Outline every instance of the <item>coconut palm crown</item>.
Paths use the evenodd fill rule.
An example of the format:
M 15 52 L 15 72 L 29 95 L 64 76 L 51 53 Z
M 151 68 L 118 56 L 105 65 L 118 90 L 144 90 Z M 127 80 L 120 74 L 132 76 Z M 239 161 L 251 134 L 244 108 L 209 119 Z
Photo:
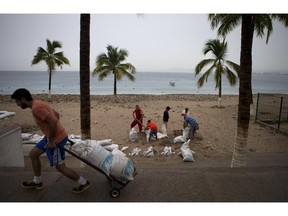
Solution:
M 114 95 L 117 95 L 117 81 L 121 80 L 123 76 L 127 76 L 129 80 L 134 81 L 135 77 L 132 75 L 136 73 L 136 70 L 134 66 L 130 63 L 121 63 L 126 60 L 126 58 L 128 55 L 128 51 L 124 49 L 119 49 L 118 51 L 118 47 L 113 47 L 112 45 L 108 45 L 107 48 L 107 53 L 108 54 L 104 53 L 99 54 L 96 58 L 96 68 L 93 70 L 92 75 L 94 76 L 98 75 L 98 78 L 100 81 L 107 77 L 110 73 L 112 73 L 114 77 Z
M 64 56 L 64 51 L 58 52 L 55 51 L 59 48 L 62 48 L 62 45 L 60 41 L 52 41 L 52 42 L 48 39 L 46 39 L 47 46 L 46 51 L 43 47 L 38 47 L 37 52 L 32 61 L 32 66 L 39 63 L 39 62 L 44 61 L 48 67 L 49 75 L 49 94 L 48 98 L 50 102 L 51 100 L 51 81 L 52 73 L 56 71 L 56 66 L 60 67 L 62 70 L 62 65 L 65 64 L 69 65 L 70 64 L 68 59 Z
M 240 70 L 240 66 L 232 61 L 226 60 L 227 52 L 228 51 L 227 47 L 227 43 L 224 38 L 222 42 L 218 39 L 211 39 L 207 41 L 203 50 L 203 54 L 211 53 L 214 58 L 206 59 L 203 60 L 196 65 L 195 72 L 195 76 L 199 75 L 200 73 L 205 67 L 208 68 L 202 75 L 199 79 L 197 83 L 200 89 L 208 79 L 208 77 L 214 72 L 214 79 L 216 83 L 215 89 L 219 89 L 219 106 L 221 106 L 222 84 L 222 75 L 226 76 L 228 81 L 231 86 L 236 86 L 238 78 L 238 74 Z

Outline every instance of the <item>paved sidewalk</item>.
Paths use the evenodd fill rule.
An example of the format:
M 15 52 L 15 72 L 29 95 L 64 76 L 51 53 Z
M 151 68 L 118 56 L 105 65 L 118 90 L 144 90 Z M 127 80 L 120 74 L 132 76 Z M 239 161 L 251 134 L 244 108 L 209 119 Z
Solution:
M 22 181 L 31 179 L 33 175 L 31 167 L 19 168 L 0 168 L 0 201 L 3 202 L 99 202 L 275 202 L 288 202 L 288 153 L 251 153 L 248 158 L 248 164 L 246 168 L 230 168 L 231 157 L 221 157 L 208 159 L 191 162 L 185 162 L 171 165 L 165 164 L 135 164 L 138 173 L 133 181 L 120 191 L 120 195 L 117 199 L 110 196 L 111 186 L 104 175 L 90 167 L 74 168 L 78 173 L 89 179 L 91 183 L 90 188 L 80 194 L 74 194 L 71 190 L 75 182 L 73 182 L 56 171 L 55 168 L 44 167 L 42 174 L 44 189 L 39 191 L 35 190 L 27 190 L 20 187 Z

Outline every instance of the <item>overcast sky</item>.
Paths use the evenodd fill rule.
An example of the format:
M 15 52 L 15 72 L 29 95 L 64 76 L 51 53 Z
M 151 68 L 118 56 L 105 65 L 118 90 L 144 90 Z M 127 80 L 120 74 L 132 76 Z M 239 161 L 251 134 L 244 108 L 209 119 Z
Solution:
M 216 30 L 212 31 L 206 13 L 146 13 L 142 16 L 137 16 L 137 12 L 133 13 L 91 13 L 90 39 L 91 43 L 90 60 L 90 70 L 92 71 L 95 67 L 95 60 L 97 55 L 105 51 L 108 44 L 127 50 L 129 54 L 127 61 L 133 64 L 138 71 L 193 71 L 197 63 L 203 59 L 211 57 L 208 55 L 204 56 L 202 51 L 206 41 L 217 37 Z M 20 14 L 14 13 L 0 13 L 0 20 L 1 37 L 0 44 L 0 70 L 47 70 L 47 66 L 43 63 L 31 67 L 31 62 L 39 46 L 46 48 L 46 39 L 61 41 L 63 45 L 62 51 L 70 61 L 70 66 L 64 66 L 62 70 L 71 70 L 75 71 L 79 70 L 80 15 L 76 13 L 43 13 L 39 14 L 31 13 Z M 279 22 L 273 22 L 274 29 L 268 44 L 264 43 L 266 38 L 260 39 L 254 36 L 253 47 L 253 70 L 288 71 L 288 28 L 285 29 Z M 227 59 L 239 63 L 240 59 L 240 29 L 239 27 L 227 36 L 228 48 L 228 52 Z

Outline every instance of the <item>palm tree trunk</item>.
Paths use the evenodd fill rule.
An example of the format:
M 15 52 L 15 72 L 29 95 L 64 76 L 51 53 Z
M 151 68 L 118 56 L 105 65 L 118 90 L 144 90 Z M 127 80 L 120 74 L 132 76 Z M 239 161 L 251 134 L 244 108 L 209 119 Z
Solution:
M 48 101 L 51 102 L 51 85 L 52 75 L 52 71 L 50 68 L 49 73 L 49 79 L 48 94 Z
M 80 33 L 80 107 L 81 129 L 81 139 L 83 140 L 87 139 L 91 139 L 91 124 L 90 101 L 90 47 L 90 14 L 81 14 L 80 21 L 81 26 Z
M 231 167 L 245 167 L 247 162 L 247 147 L 249 127 L 250 115 L 251 90 L 251 83 L 252 61 L 252 46 L 253 36 L 252 19 L 252 15 L 246 14 L 242 16 L 241 39 L 240 67 L 239 82 L 239 101 L 238 112 L 237 127 L 237 131 L 233 154 L 232 158 Z
M 221 107 L 221 103 L 222 91 L 222 76 L 220 73 L 220 79 L 219 83 L 220 81 L 219 86 L 219 95 L 218 102 L 218 106 Z
M 250 93 L 251 91 L 250 100 L 250 116 L 254 116 L 253 100 L 252 83 L 250 86 Z M 252 39 L 253 41 L 254 34 L 254 30 L 255 24 L 254 19 L 255 15 L 254 17 L 253 15 L 252 20 L 253 18 L 252 23 L 252 28 L 253 30 L 252 35 Z M 251 73 L 251 81 L 252 79 L 252 71 Z M 252 51 L 252 47 L 251 45 L 251 49 Z M 252 66 L 252 63 L 251 64 Z
M 113 71 L 114 77 L 114 96 L 118 95 L 117 94 L 117 85 L 116 74 L 115 70 Z

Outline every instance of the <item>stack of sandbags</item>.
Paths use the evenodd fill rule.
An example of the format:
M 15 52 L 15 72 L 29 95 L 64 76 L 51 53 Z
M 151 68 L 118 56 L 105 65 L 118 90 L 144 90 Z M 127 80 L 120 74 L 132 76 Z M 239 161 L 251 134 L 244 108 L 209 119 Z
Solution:
M 110 139 L 98 141 L 92 140 L 79 141 L 70 147 L 81 156 L 80 157 L 94 165 L 103 171 L 108 175 L 117 180 L 123 183 L 125 183 L 134 179 L 134 175 L 135 169 L 133 161 L 125 156 L 126 155 L 117 148 L 109 148 L 113 150 L 111 152 L 103 148 L 112 145 L 116 145 Z

